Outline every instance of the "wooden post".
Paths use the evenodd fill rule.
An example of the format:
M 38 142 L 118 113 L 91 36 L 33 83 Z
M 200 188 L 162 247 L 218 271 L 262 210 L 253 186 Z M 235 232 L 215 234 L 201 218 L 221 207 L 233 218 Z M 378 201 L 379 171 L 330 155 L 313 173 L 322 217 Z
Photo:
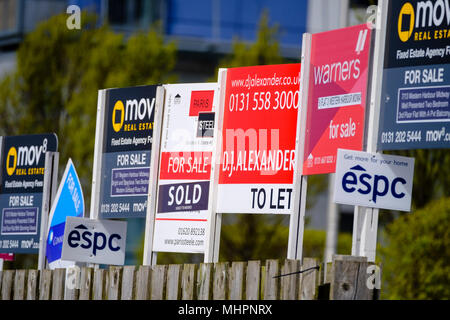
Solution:
M 215 263 L 214 265 L 213 288 L 213 300 L 226 300 L 228 297 L 228 271 L 229 263 L 227 262 L 224 262 L 220 263 Z
M 195 286 L 197 278 L 196 276 L 197 272 L 197 266 L 194 264 L 185 264 L 183 268 L 181 284 L 182 300 L 192 300 L 196 299 L 195 292 L 196 294 Z
M 26 270 L 17 270 L 15 275 L 14 282 L 13 299 L 16 300 L 24 300 L 25 296 Z
M 52 280 L 52 284 L 51 299 L 54 300 L 63 300 L 64 298 L 65 277 L 65 271 L 67 270 L 60 268 L 53 270 Z
M 181 283 L 181 279 L 182 265 L 171 264 L 168 268 L 167 279 L 166 301 L 167 300 L 179 300 L 181 295 L 181 289 L 180 291 Z
M 135 270 L 135 266 L 124 266 L 123 268 L 121 292 L 121 300 L 133 300 L 134 298 L 135 286 L 135 276 L 136 272 Z
M 233 262 L 231 266 L 230 272 L 229 283 L 229 300 L 242 300 L 244 297 L 244 289 L 245 291 L 244 283 L 246 266 L 246 262 Z
M 80 278 L 79 300 L 90 300 L 92 296 L 91 292 L 92 280 L 92 268 L 83 267 L 81 268 L 80 277 Z
M 38 296 L 37 293 L 38 286 L 39 280 L 39 271 L 37 270 L 29 270 L 28 273 L 27 282 L 27 286 L 26 299 L 29 300 L 36 300 Z
M 286 259 L 281 269 L 281 274 L 285 276 L 280 278 L 281 285 L 280 300 L 293 300 L 297 299 L 298 295 L 298 278 L 299 274 L 294 272 L 298 272 L 300 268 L 300 264 L 298 260 L 292 260 Z
M 266 260 L 265 272 L 264 291 L 264 300 L 279 300 L 279 278 L 275 278 L 273 277 L 278 276 L 280 271 L 279 266 L 279 260 Z
M 313 300 L 317 299 L 318 295 L 318 289 L 319 283 L 320 271 L 316 269 L 311 269 L 311 270 L 301 273 L 299 279 L 299 297 L 297 297 L 301 300 Z M 306 270 L 315 267 L 319 265 L 318 259 L 312 258 L 304 258 L 303 261 L 302 270 Z
M 167 266 L 165 265 L 153 265 L 152 268 L 151 294 L 151 300 L 163 300 L 165 296 L 166 283 L 167 271 Z
M 107 291 L 107 300 L 119 300 L 119 298 L 121 287 L 121 285 L 122 267 L 110 266 L 108 273 L 108 286 L 106 287 Z
M 245 290 L 246 296 L 244 297 L 248 300 L 260 300 L 260 294 L 261 284 L 260 286 L 261 278 L 261 261 L 249 261 L 247 265 L 246 280 L 246 286 Z
M 149 266 L 143 266 L 141 265 L 138 270 L 136 276 L 136 295 L 135 293 L 136 300 L 147 300 L 150 298 L 151 278 L 151 267 Z
M 46 269 L 40 271 L 40 275 L 39 296 L 39 300 L 50 300 L 51 286 L 52 270 Z
M 13 287 L 15 270 L 4 270 L 3 272 L 3 276 L 1 290 L 1 299 L 4 300 L 9 300 L 11 299 L 12 287 Z
M 213 263 L 201 263 L 198 269 L 197 276 L 197 296 L 198 300 L 207 300 L 211 299 L 212 295 L 212 277 Z
M 103 269 L 95 269 L 94 271 L 93 284 L 93 289 L 92 296 L 93 300 L 103 300 L 105 297 L 107 277 L 107 271 Z
M 366 284 L 367 276 L 367 268 L 368 266 L 367 257 L 344 256 L 340 255 L 335 255 L 333 258 L 331 275 L 330 298 L 332 300 L 367 300 L 371 299 L 371 293 Z

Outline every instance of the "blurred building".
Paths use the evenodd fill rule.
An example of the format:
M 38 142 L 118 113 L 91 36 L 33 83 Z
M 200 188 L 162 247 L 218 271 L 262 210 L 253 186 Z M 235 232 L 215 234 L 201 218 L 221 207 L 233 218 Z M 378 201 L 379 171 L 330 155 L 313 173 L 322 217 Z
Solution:
M 157 22 L 161 23 L 162 30 L 167 41 L 175 40 L 179 51 L 176 69 L 180 82 L 204 82 L 213 75 L 219 59 L 232 51 L 233 40 L 237 39 L 250 42 L 255 39 L 259 21 L 264 10 L 268 12 L 270 25 L 278 25 L 281 55 L 295 62 L 300 60 L 302 33 L 307 32 L 314 33 L 364 22 L 365 10 L 371 1 L 357 0 L 176 0 L 0 0 L 0 78 L 15 67 L 15 52 L 26 34 L 30 32 L 41 22 L 56 14 L 65 13 L 69 5 L 78 5 L 81 9 L 96 13 L 100 18 L 100 23 L 109 23 L 114 31 L 129 35 L 139 30 L 145 30 Z M 315 206 L 306 213 L 310 220 L 309 228 L 326 230 L 327 192 L 319 196 Z M 353 207 L 340 205 L 340 231 L 352 232 Z M 128 229 L 139 229 L 143 223 L 138 219 L 130 219 Z M 134 248 L 140 243 L 141 238 L 129 239 L 128 247 Z M 132 257 L 127 255 L 127 263 L 133 263 Z M 129 235 L 137 233 L 128 231 Z

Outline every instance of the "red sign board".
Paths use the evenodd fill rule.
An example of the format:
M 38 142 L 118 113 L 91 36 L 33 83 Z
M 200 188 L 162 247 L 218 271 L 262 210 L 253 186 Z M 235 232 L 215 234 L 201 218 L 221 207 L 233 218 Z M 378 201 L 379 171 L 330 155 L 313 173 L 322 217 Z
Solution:
M 0 259 L 3 259 L 5 261 L 13 261 L 14 259 L 14 254 L 12 253 L 0 253 Z
M 335 172 L 337 149 L 361 150 L 363 145 L 365 111 L 368 82 L 371 30 L 365 24 L 321 33 L 312 34 L 308 97 L 303 173 L 305 175 L 331 173 Z
M 297 119 L 299 96 L 299 84 L 300 64 L 286 64 L 282 65 L 258 66 L 227 69 L 225 98 L 223 108 L 222 147 L 219 181 L 218 212 L 237 213 L 290 213 L 292 203 L 296 147 Z

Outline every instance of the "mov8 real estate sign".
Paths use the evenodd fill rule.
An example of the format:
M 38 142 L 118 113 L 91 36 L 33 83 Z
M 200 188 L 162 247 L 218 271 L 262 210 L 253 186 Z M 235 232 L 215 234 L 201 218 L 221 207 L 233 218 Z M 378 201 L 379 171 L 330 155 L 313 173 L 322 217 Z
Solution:
M 213 152 L 215 148 L 215 141 L 214 132 L 217 120 L 215 116 L 218 100 L 218 83 L 195 83 L 193 84 L 180 84 L 164 85 L 165 93 L 164 110 L 161 139 L 160 166 L 158 184 L 158 196 L 154 232 L 153 251 L 178 252 L 199 253 L 204 252 L 207 222 L 211 214 L 212 206 L 211 202 L 213 183 L 212 184 Z
M 371 42 L 371 31 L 365 24 L 311 35 L 311 49 L 307 111 L 303 173 L 305 175 L 331 173 L 335 171 L 337 148 L 343 148 L 357 150 L 362 150 L 364 129 Z
M 299 84 L 300 64 L 287 64 L 236 68 L 226 69 L 226 88 L 223 108 L 222 147 L 220 163 L 218 194 L 218 212 L 225 213 L 276 213 L 289 214 L 293 211 L 294 186 L 296 151 L 297 117 L 299 101 Z
M 0 196 L 0 253 L 38 253 L 40 232 L 45 162 L 45 152 L 57 152 L 58 140 L 56 134 L 42 134 L 38 135 L 29 135 L 4 137 L 1 163 L 2 169 L 1 173 Z
M 378 150 L 384 150 L 432 148 L 450 148 L 450 1 L 446 0 L 433 1 L 399 0 L 389 2 L 387 16 L 386 39 L 381 102 L 380 125 L 378 140 Z
M 99 218 L 118 218 L 145 217 L 147 205 L 150 171 L 150 162 L 152 142 L 154 113 L 156 100 L 156 86 L 141 86 L 136 87 L 113 89 L 106 90 L 104 120 L 103 143 L 101 153 L 101 172 L 98 206 Z

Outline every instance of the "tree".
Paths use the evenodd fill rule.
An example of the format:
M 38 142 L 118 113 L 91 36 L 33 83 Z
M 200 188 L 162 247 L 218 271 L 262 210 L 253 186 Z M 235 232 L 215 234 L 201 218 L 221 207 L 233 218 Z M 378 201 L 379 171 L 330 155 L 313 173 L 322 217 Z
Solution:
M 425 207 L 410 214 L 403 215 L 388 226 L 385 232 L 387 245 L 380 248 L 379 252 L 383 263 L 383 268 L 382 272 L 383 282 L 381 291 L 384 298 L 395 299 L 450 299 L 450 291 L 450 198 L 446 197 L 432 202 Z
M 120 34 L 113 33 L 107 25 L 97 28 L 95 16 L 83 13 L 81 20 L 81 30 L 69 30 L 66 26 L 67 14 L 58 15 L 38 25 L 36 29 L 25 37 L 17 52 L 17 70 L 5 77 L 0 83 L 0 135 L 33 134 L 37 133 L 56 132 L 59 138 L 60 163 L 65 164 L 69 157 L 73 159 L 82 183 L 86 199 L 90 198 L 98 90 L 104 88 L 163 83 L 172 80 L 170 73 L 175 64 L 176 46 L 172 43 L 164 44 L 163 39 L 156 27 L 146 33 L 135 34 L 126 39 Z
M 220 259 L 224 261 L 277 258 L 285 257 L 287 251 L 289 215 L 264 215 L 240 214 L 238 215 L 223 215 L 223 225 L 221 233 Z M 263 12 L 260 20 L 255 43 L 247 44 L 236 39 L 233 44 L 233 52 L 219 63 L 219 67 L 227 67 L 225 68 L 259 65 L 279 64 L 292 62 L 281 57 L 279 53 L 278 26 L 270 26 L 268 12 Z M 315 195 L 324 190 L 326 186 L 326 179 L 322 176 L 312 176 L 308 183 L 308 207 L 313 204 Z M 305 232 L 304 241 L 304 247 L 310 247 Z
M 17 69 L 0 81 L 0 135 L 13 135 L 55 132 L 59 137 L 60 168 L 62 172 L 69 157 L 73 160 L 81 181 L 86 202 L 86 210 L 89 209 L 95 135 L 98 89 L 162 83 L 175 80 L 170 71 L 174 68 L 176 57 L 176 47 L 174 43 L 164 44 L 162 37 L 156 26 L 147 32 L 137 33 L 125 39 L 123 35 L 114 33 L 107 25 L 96 28 L 96 16 L 82 13 L 80 30 L 69 30 L 66 25 L 67 15 L 63 14 L 53 17 L 37 26 L 35 30 L 27 35 L 17 51 Z M 9 266 L 23 268 L 35 265 L 36 255 L 19 255 Z

